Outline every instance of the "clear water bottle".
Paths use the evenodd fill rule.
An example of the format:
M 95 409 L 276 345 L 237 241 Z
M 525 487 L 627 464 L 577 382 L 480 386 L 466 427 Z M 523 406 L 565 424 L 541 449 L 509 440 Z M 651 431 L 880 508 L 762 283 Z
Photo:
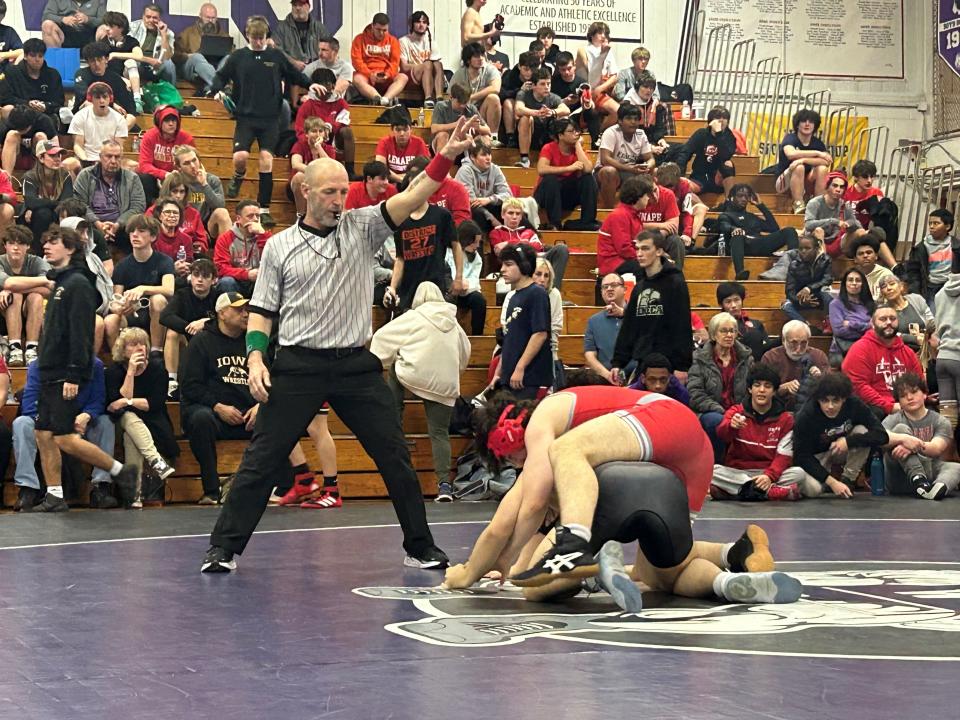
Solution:
M 176 257 L 176 261 L 185 261 L 187 258 L 186 248 L 182 245 L 180 245 L 177 251 Z
M 878 455 L 873 458 L 870 465 L 870 483 L 872 495 L 881 496 L 885 494 L 885 481 L 883 459 Z
M 687 120 L 691 119 L 691 109 L 689 101 L 684 100 L 682 105 L 681 112 L 681 119 Z
M 418 115 L 418 127 L 425 127 L 425 111 L 423 107 L 420 107 Z
M 718 256 L 724 256 L 727 254 L 727 250 L 725 236 L 724 234 L 721 234 L 717 241 L 717 252 Z
M 135 136 L 132 142 L 132 148 L 133 152 L 139 152 L 141 144 L 142 132 Z

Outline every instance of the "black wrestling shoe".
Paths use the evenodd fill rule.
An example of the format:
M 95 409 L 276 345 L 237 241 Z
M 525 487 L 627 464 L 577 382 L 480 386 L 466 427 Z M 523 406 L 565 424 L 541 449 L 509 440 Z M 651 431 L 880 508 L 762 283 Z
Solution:
M 447 568 L 449 565 L 449 560 L 446 554 L 441 550 L 435 546 L 430 546 L 416 556 L 408 554 L 403 561 L 404 566 L 419 569 L 429 569 L 438 570 Z
M 769 572 L 775 569 L 774 561 L 769 549 L 769 542 L 768 537 L 764 530 L 758 526 L 751 524 L 729 550 L 727 558 L 730 571 L 735 573 L 748 572 Z
M 508 579 L 519 587 L 536 587 L 560 578 L 586 578 L 597 574 L 599 567 L 587 541 L 571 532 L 568 528 L 561 526 L 557 531 L 555 545 L 531 568 Z
M 237 563 L 234 557 L 234 553 L 229 551 L 224 548 L 216 546 L 211 546 L 208 550 L 204 558 L 201 568 L 201 573 L 213 574 L 214 573 L 229 573 L 235 571 L 237 567 Z
M 48 492 L 39 503 L 29 508 L 24 507 L 20 510 L 23 512 L 38 513 L 56 513 L 69 511 L 69 507 L 64 500 Z

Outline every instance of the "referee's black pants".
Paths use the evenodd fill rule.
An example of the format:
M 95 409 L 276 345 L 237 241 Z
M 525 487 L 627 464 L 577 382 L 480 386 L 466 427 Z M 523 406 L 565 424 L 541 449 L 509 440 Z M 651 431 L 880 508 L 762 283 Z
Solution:
M 269 398 L 259 411 L 251 442 L 246 450 L 211 537 L 211 544 L 242 554 L 265 509 L 272 489 L 290 453 L 323 403 L 327 402 L 357 438 L 366 452 L 374 461 L 383 478 L 404 534 L 403 548 L 415 557 L 434 544 L 427 522 L 420 485 L 412 465 L 397 411 L 384 378 L 382 366 L 378 358 L 365 349 L 337 358 L 299 347 L 281 347 L 273 364 Z

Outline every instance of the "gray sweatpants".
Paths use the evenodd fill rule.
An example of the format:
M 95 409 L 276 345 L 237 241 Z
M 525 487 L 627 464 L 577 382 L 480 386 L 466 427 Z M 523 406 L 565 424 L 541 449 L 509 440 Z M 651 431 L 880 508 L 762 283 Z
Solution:
M 841 480 L 851 485 L 855 482 L 870 455 L 871 447 L 858 447 L 856 448 L 849 448 L 845 456 L 833 456 L 827 451 L 815 455 L 818 461 L 828 470 L 835 464 L 843 464 Z M 804 497 L 817 497 L 823 493 L 825 486 L 810 475 L 804 472 L 804 481 L 800 483 L 801 493 Z M 852 429 L 851 434 L 866 433 L 866 427 L 859 425 Z
M 901 460 L 896 459 L 888 452 L 884 452 L 885 479 L 886 493 L 892 495 L 915 495 L 914 485 L 910 482 L 909 478 L 919 474 L 924 475 L 930 482 L 941 482 L 945 484 L 948 492 L 956 491 L 960 483 L 960 463 L 942 461 L 937 458 L 930 458 L 914 453 Z M 891 432 L 907 434 L 911 434 L 910 428 L 902 423 L 892 427 Z
M 715 463 L 713 470 L 712 486 L 713 485 L 734 496 L 738 494 L 741 487 L 751 482 L 754 478 L 763 473 L 762 469 L 750 470 L 739 469 Z M 800 467 L 792 466 L 783 472 L 779 480 L 773 485 L 786 486 L 796 483 L 800 488 L 803 496 L 804 479 L 806 475 Z

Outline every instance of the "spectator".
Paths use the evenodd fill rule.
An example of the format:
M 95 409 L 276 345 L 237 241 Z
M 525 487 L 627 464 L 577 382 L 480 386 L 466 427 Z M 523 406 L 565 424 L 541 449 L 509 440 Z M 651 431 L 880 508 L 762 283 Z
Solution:
M 160 317 L 174 291 L 175 273 L 174 261 L 168 256 L 155 251 L 153 246 L 159 230 L 159 225 L 156 219 L 138 213 L 129 219 L 127 227 L 133 252 L 118 263 L 113 273 L 114 295 L 105 322 L 107 341 L 113 348 L 122 329 L 129 326 L 149 331 L 151 352 L 162 353 L 165 332 L 160 323 Z
M 636 239 L 644 227 L 641 215 L 642 210 L 647 206 L 655 192 L 655 184 L 653 178 L 648 175 L 629 178 L 621 187 L 619 204 L 606 218 L 600 228 L 597 241 L 597 255 L 598 271 L 601 277 L 612 272 L 620 274 L 632 273 L 638 276 L 643 274 L 637 260 Z
M 524 214 L 521 199 L 511 198 L 504 202 L 502 207 L 503 223 L 490 231 L 489 238 L 493 252 L 499 257 L 505 247 L 523 242 L 528 244 L 550 261 L 556 272 L 556 288 L 560 288 L 569 256 L 569 250 L 565 244 L 559 243 L 549 247 L 545 246 L 534 231 L 530 228 L 520 226 Z
M 218 71 L 211 85 L 211 90 L 218 94 L 228 82 L 234 83 L 231 96 L 236 107 L 234 114 L 236 125 L 234 132 L 233 155 L 234 175 L 226 190 L 227 197 L 236 198 L 239 194 L 252 142 L 257 141 L 259 152 L 258 200 L 262 222 L 267 228 L 276 224 L 269 211 L 273 188 L 273 159 L 279 135 L 280 124 L 276 120 L 281 114 L 283 103 L 282 82 L 310 89 L 319 95 L 321 88 L 294 67 L 282 52 L 267 45 L 268 26 L 263 16 L 253 16 L 246 22 L 246 35 L 250 46 L 233 52 Z
M 425 142 L 417 135 L 413 134 L 409 121 L 405 118 L 397 117 L 391 124 L 391 135 L 383 137 L 378 141 L 375 151 L 375 159 L 387 165 L 390 179 L 393 183 L 401 183 L 405 177 L 411 160 L 418 156 L 429 156 L 429 151 Z
M 179 203 L 174 198 L 168 198 L 158 202 L 154 216 L 159 225 L 157 237 L 154 246 L 154 250 L 171 258 L 174 262 L 176 281 L 184 282 L 190 271 L 190 265 L 194 258 L 194 250 L 192 241 L 189 235 L 180 229 L 183 212 Z
M 660 102 L 656 95 L 657 87 L 657 80 L 651 73 L 644 71 L 640 75 L 635 84 L 630 98 L 640 110 L 640 124 L 638 129 L 645 133 L 650 144 L 655 159 L 659 162 L 664 154 L 671 146 L 665 137 L 676 135 L 676 127 L 672 112 L 669 105 Z
M 50 293 L 47 288 L 33 288 L 23 291 L 7 287 L 7 280 L 22 277 L 45 277 L 51 267 L 44 259 L 29 253 L 33 238 L 32 233 L 22 226 L 12 225 L 4 228 L 1 235 L 5 254 L 0 255 L 0 279 L 3 289 L 0 293 L 0 304 L 6 324 L 8 344 L 6 359 L 11 366 L 23 366 L 37 359 L 39 340 L 43 322 L 44 304 Z
M 882 265 L 878 264 L 878 253 L 882 245 L 871 231 L 857 238 L 850 246 L 854 254 L 854 264 L 866 277 L 870 293 L 875 302 L 880 302 L 881 296 L 880 281 L 887 277 L 895 277 L 891 271 Z
M 544 62 L 552 66 L 556 66 L 558 56 L 561 52 L 559 47 L 555 43 L 556 36 L 553 28 L 547 24 L 539 28 L 536 33 L 536 39 L 540 41 L 544 47 L 545 55 Z
M 397 96 L 403 91 L 409 79 L 407 75 L 400 72 L 400 42 L 388 31 L 389 21 L 388 15 L 378 12 L 373 17 L 371 23 L 364 28 L 363 32 L 354 38 L 351 47 L 351 60 L 354 68 L 353 83 L 359 93 L 376 105 L 389 106 L 395 104 Z
M 645 73 L 651 75 L 647 70 L 651 55 L 650 51 L 643 47 L 637 47 L 631 53 L 631 66 L 619 71 L 614 85 L 611 89 L 610 95 L 621 104 L 631 91 L 636 89 Z M 652 90 L 656 91 L 656 82 Z
M 187 235 L 190 239 L 194 254 L 205 254 L 209 252 L 209 241 L 206 229 L 198 210 L 187 202 L 187 187 L 185 174 L 178 170 L 172 170 L 166 177 L 160 187 L 160 196 L 157 202 L 171 199 L 179 205 L 181 210 L 181 219 L 178 230 Z M 158 204 L 154 204 L 148 209 L 146 214 L 153 216 Z
M 237 203 L 235 221 L 230 229 L 216 239 L 213 257 L 217 270 L 221 292 L 239 292 L 247 298 L 251 295 L 258 275 L 262 251 L 271 234 L 260 223 L 259 208 L 256 202 L 249 200 L 242 200 Z
M 644 231 L 635 240 L 637 262 L 642 272 L 637 275 L 636 285 L 631 293 L 613 355 L 612 381 L 617 385 L 627 377 L 621 378 L 620 372 L 631 360 L 640 361 L 651 352 L 660 352 L 673 360 L 675 374 L 681 382 L 685 382 L 692 360 L 693 346 L 690 322 L 690 304 L 689 291 L 682 273 L 666 254 L 667 240 L 659 233 Z
M 929 500 L 942 500 L 949 492 L 956 491 L 960 482 L 960 463 L 944 461 L 943 456 L 953 440 L 953 431 L 948 420 L 926 406 L 928 391 L 926 383 L 921 376 L 906 372 L 895 380 L 892 387 L 893 395 L 900 407 L 883 420 L 883 427 L 891 434 L 898 434 L 910 438 L 910 442 L 897 445 L 884 453 L 886 491 L 890 494 L 917 496 Z
M 936 321 L 928 305 L 921 295 L 906 293 L 906 283 L 895 276 L 889 275 L 883 277 L 879 282 L 880 300 L 883 305 L 893 308 L 897 313 L 897 334 L 911 350 L 919 354 L 926 338 L 936 342 L 932 336 L 936 329 Z
M 596 230 L 600 227 L 596 220 L 597 196 L 598 190 L 596 181 L 592 173 L 593 165 L 580 144 L 578 131 L 574 123 L 568 118 L 561 118 L 553 122 L 551 133 L 554 139 L 542 147 L 537 163 L 538 182 L 534 192 L 534 199 L 548 217 L 548 223 L 541 224 L 542 231 L 560 229 L 562 212 L 581 206 L 580 220 L 568 220 L 564 225 L 565 230 Z
M 219 24 L 217 8 L 214 4 L 207 2 L 200 5 L 196 22 L 177 34 L 174 47 L 174 62 L 181 78 L 195 84 L 199 81 L 201 86 L 195 96 L 212 96 L 211 87 L 215 78 L 216 68 L 227 56 L 206 56 L 200 52 L 203 36 L 229 37 L 228 33 L 222 31 Z M 230 51 L 239 44 L 235 38 Z
M 644 132 L 638 129 L 640 121 L 640 111 L 635 105 L 623 104 L 617 111 L 618 123 L 604 131 L 600 141 L 598 159 L 595 172 L 600 191 L 600 204 L 604 207 L 613 207 L 616 202 L 617 189 L 627 180 L 637 175 L 650 173 L 655 165 L 650 145 Z
M 342 153 L 343 163 L 351 178 L 355 176 L 355 138 L 350 123 L 350 107 L 343 98 L 335 89 L 337 82 L 333 71 L 321 66 L 309 76 L 313 82 L 320 86 L 320 95 L 314 97 L 310 92 L 305 96 L 296 116 L 295 129 L 299 138 L 306 134 L 305 126 L 307 118 L 316 116 L 323 120 L 330 128 L 331 140 Z
M 160 322 L 166 329 L 163 354 L 168 377 L 168 398 L 172 400 L 178 399 L 178 370 L 180 363 L 180 350 L 203 329 L 214 312 L 214 305 L 220 293 L 216 285 L 217 280 L 216 269 L 212 261 L 206 258 L 198 258 L 190 264 L 186 285 L 176 290 L 173 297 L 161 314 Z
M 891 308 L 879 305 L 872 314 L 872 332 L 868 332 L 853 344 L 842 363 L 842 371 L 853 382 L 853 391 L 871 410 L 880 419 L 901 408 L 892 395 L 892 386 L 897 377 L 907 372 L 913 372 L 922 377 L 923 371 L 916 355 L 897 334 L 897 312 Z
M 22 177 L 22 185 L 24 208 L 21 220 L 32 230 L 34 238 L 34 248 L 39 248 L 40 237 L 56 219 L 55 209 L 58 204 L 73 196 L 73 179 L 62 167 L 62 150 L 57 139 L 38 142 L 34 149 L 39 162 Z M 0 207 L 0 214 L 8 206 L 4 205 Z
M 74 136 L 74 153 L 83 166 L 89 166 L 98 162 L 100 158 L 100 149 L 105 141 L 126 137 L 129 131 L 123 115 L 112 108 L 113 96 L 110 86 L 103 82 L 93 82 L 87 90 L 90 102 L 74 114 L 69 126 L 68 133 Z
M 539 285 L 547 292 L 550 303 L 551 325 L 550 345 L 554 368 L 554 387 L 562 386 L 563 382 L 563 365 L 559 359 L 559 340 L 564 328 L 564 320 L 563 303 L 560 291 L 555 285 L 555 274 L 553 266 L 546 258 L 538 256 L 533 278 L 535 283 Z M 510 292 L 504 300 L 504 306 L 509 304 Z M 506 324 L 506 317 L 501 317 L 501 324 Z
M 746 293 L 745 287 L 738 282 L 722 282 L 717 286 L 716 293 L 717 302 L 721 309 L 734 317 L 737 321 L 738 329 L 737 340 L 747 346 L 751 351 L 755 360 L 759 360 L 768 348 L 768 335 L 762 321 L 751 319 L 743 309 Z
M 853 396 L 851 381 L 844 373 L 826 373 L 814 388 L 812 399 L 796 415 L 794 425 L 794 464 L 804 471 L 804 478 L 800 484 L 802 497 L 819 497 L 826 487 L 839 497 L 852 498 L 854 485 L 866 463 L 872 449 L 886 445 L 890 440 L 880 421 L 860 399 Z M 832 466 L 843 466 L 839 480 L 832 475 Z
M 487 39 L 492 39 L 498 42 L 503 26 L 488 25 L 484 27 L 479 14 L 479 10 L 485 3 L 481 0 L 467 0 L 466 9 L 461 19 L 460 34 L 461 46 L 481 42 Z
M 878 173 L 876 164 L 869 160 L 859 160 L 851 170 L 852 183 L 847 188 L 843 197 L 844 202 L 853 210 L 862 228 L 869 229 L 871 222 L 870 212 L 866 208 L 866 201 L 872 198 L 882 199 L 884 195 L 881 189 L 873 185 Z
M 509 57 L 505 52 L 495 50 L 495 45 L 500 43 L 501 39 L 499 35 L 495 37 L 485 37 L 481 42 L 485 51 L 485 61 L 495 67 L 498 72 L 502 73 L 510 67 Z M 484 30 L 492 29 L 492 24 L 488 26 L 484 26 Z
M 480 280 L 483 262 L 482 245 L 483 233 L 474 221 L 465 221 L 457 227 L 458 241 L 463 253 L 463 279 L 466 287 L 462 294 L 454 295 L 451 300 L 457 305 L 458 309 L 469 309 L 471 318 L 471 335 L 479 336 L 484 334 L 487 304 L 486 300 L 482 293 Z M 451 247 L 446 254 L 446 263 L 451 277 L 455 276 L 456 270 L 454 252 Z
M 501 101 L 503 124 L 505 131 L 503 142 L 505 147 L 519 147 L 517 135 L 517 116 L 515 112 L 515 107 L 517 96 L 520 92 L 532 90 L 535 83 L 534 75 L 540 68 L 540 62 L 535 53 L 525 52 L 519 55 L 517 65 L 503 73 L 499 95 Z
M 865 332 L 871 328 L 871 319 L 875 306 L 874 300 L 869 291 L 867 278 L 862 271 L 856 268 L 849 268 L 842 277 L 838 297 L 831 302 L 829 308 L 829 318 L 833 336 L 829 357 L 832 367 L 839 368 L 843 358 L 852 345 L 863 336 Z
M 146 58 L 137 39 L 128 34 L 130 28 L 129 19 L 122 13 L 110 11 L 104 14 L 103 27 L 106 31 L 101 38 L 111 50 L 108 63 L 109 70 L 128 80 L 134 99 L 137 114 L 143 113 L 142 86 L 154 81 L 157 77 L 152 67 L 160 64 L 154 57 Z
M 927 223 L 928 231 L 921 242 L 914 245 L 905 266 L 905 271 L 910 293 L 921 294 L 932 308 L 935 304 L 934 298 L 945 285 L 952 270 L 954 258 L 960 259 L 960 239 L 953 235 L 954 215 L 949 210 L 938 208 L 930 213 Z
M 78 3 L 77 0 L 47 0 L 42 17 L 41 29 L 43 41 L 47 47 L 81 48 L 94 41 L 96 29 L 101 23 L 106 10 L 106 0 L 87 0 Z
M 693 159 L 690 174 L 686 176 L 691 181 L 693 191 L 699 194 L 709 192 L 728 194 L 734 185 L 736 172 L 732 159 L 736 152 L 736 139 L 729 127 L 730 113 L 728 109 L 722 106 L 716 106 L 709 111 L 707 118 L 708 126 L 697 130 L 678 151 L 675 160 L 684 175 L 688 164 Z M 718 175 L 721 180 L 717 182 Z
M 576 67 L 577 73 L 585 76 L 591 88 L 594 103 L 601 114 L 606 115 L 610 124 L 610 119 L 616 116 L 619 106 L 611 94 L 615 85 L 619 69 L 610 41 L 610 28 L 605 22 L 595 22 L 590 25 L 586 34 L 587 45 L 578 49 L 576 56 Z
M 728 238 L 729 245 L 737 281 L 748 280 L 751 273 L 745 269 L 745 256 L 770 257 L 777 248 L 784 247 L 788 250 L 796 249 L 798 243 L 796 228 L 790 227 L 781 229 L 772 213 L 760 199 L 753 188 L 746 184 L 735 184 L 730 189 L 728 197 L 717 220 L 717 231 Z M 747 209 L 751 203 L 761 212 L 762 219 Z
M 313 78 L 313 73 L 320 69 L 328 69 L 334 74 L 335 78 L 332 91 L 325 85 L 328 91 L 343 99 L 351 85 L 354 71 L 349 61 L 342 59 L 338 56 L 340 45 L 336 38 L 331 36 L 319 40 L 317 45 L 318 49 L 318 58 L 306 66 L 303 71 L 307 76 Z M 321 79 L 315 81 L 325 84 Z
M 571 110 L 571 117 L 579 114 L 579 122 L 581 126 L 586 128 L 590 136 L 592 149 L 597 150 L 601 133 L 601 121 L 587 81 L 585 76 L 578 74 L 573 55 L 567 51 L 557 53 L 555 65 L 556 69 L 552 77 L 551 92 L 561 97 L 562 101 Z
M 630 385 L 631 389 L 660 393 L 689 406 L 690 400 L 689 393 L 684 385 L 673 372 L 673 367 L 670 361 L 663 354 L 655 352 L 647 355 L 640 364 L 638 377 L 636 381 Z
M 179 146 L 174 149 L 174 156 L 177 168 L 181 173 L 186 185 L 186 203 L 199 212 L 201 219 L 210 237 L 218 237 L 229 229 L 232 224 L 229 213 L 226 208 L 223 188 L 220 178 L 206 171 L 195 148 L 188 146 Z
M 144 132 L 141 138 L 137 171 L 144 189 L 145 198 L 148 205 L 153 203 L 159 195 L 159 185 L 175 167 L 174 149 L 178 146 L 196 146 L 193 135 L 181 129 L 181 117 L 178 110 L 171 106 L 160 106 L 155 109 L 153 115 L 154 127 Z
M 40 481 L 35 466 L 38 448 L 35 434 L 38 400 L 41 390 L 40 373 L 36 362 L 30 362 L 27 368 L 26 380 L 20 401 L 20 414 L 12 423 L 13 448 L 16 464 L 14 480 L 18 488 L 18 498 L 14 506 L 14 511 L 30 511 L 41 499 Z M 79 435 L 109 456 L 113 454 L 115 447 L 115 432 L 113 423 L 105 413 L 104 365 L 99 358 L 94 358 L 92 377 L 79 385 L 76 404 L 80 411 L 74 418 L 74 426 Z M 112 479 L 108 471 L 94 466 L 92 475 L 89 502 L 91 508 L 109 509 L 117 507 L 117 501 L 111 490 Z M 0 369 L 0 386 L 9 381 L 9 376 Z M 9 443 L 0 442 L 0 453 Z M 6 426 L 0 423 L 0 433 L 4 432 Z M 5 459 L 0 454 L 0 464 Z
M 80 171 L 74 183 L 74 195 L 89 207 L 86 218 L 113 243 L 122 248 L 130 246 L 125 224 L 135 215 L 145 211 L 145 203 L 142 186 L 135 172 L 120 168 L 123 151 L 122 146 L 115 138 L 102 141 L 98 163 Z
M 471 218 L 470 198 L 464 185 L 453 178 L 446 176 L 441 183 L 439 188 L 429 199 L 430 205 L 437 205 L 451 212 L 455 224 L 459 224 Z M 412 159 L 408 167 L 406 178 L 406 183 L 410 182 L 425 169 L 430 160 L 426 157 L 421 155 Z
M 722 464 L 714 465 L 710 496 L 717 500 L 730 499 L 749 501 L 777 500 L 788 501 L 800 499 L 800 486 L 804 473 L 800 468 L 792 467 L 792 436 L 794 421 L 793 415 L 785 409 L 777 394 L 779 380 L 774 369 L 761 365 L 752 368 L 747 379 L 748 394 L 743 401 L 728 408 L 716 430 L 717 437 L 727 445 Z
M 832 260 L 824 251 L 821 241 L 810 235 L 803 235 L 799 240 L 794 259 L 790 261 L 787 272 L 785 288 L 786 301 L 780 307 L 790 319 L 807 322 L 803 312 L 816 311 L 822 312 L 828 309 L 833 299 L 830 289 L 832 284 Z
M 5 92 L 0 110 L 5 118 L 18 105 L 25 105 L 46 115 L 52 120 L 58 120 L 60 109 L 65 106 L 65 99 L 62 78 L 59 72 L 45 62 L 46 45 L 39 38 L 28 38 L 23 45 L 23 61 L 13 65 L 8 65 L 4 71 L 5 79 Z
M 86 207 L 73 197 L 58 205 L 56 209 L 59 219 L 60 228 L 73 230 L 79 235 L 86 254 L 87 269 L 96 277 L 96 285 L 102 303 L 97 310 L 97 339 L 102 340 L 102 316 L 106 314 L 107 305 L 113 294 L 112 274 L 114 265 L 104 237 L 96 232 L 85 218 Z
M 710 340 L 694 353 L 687 384 L 690 395 L 690 408 L 699 414 L 701 424 L 713 445 L 716 462 L 721 462 L 726 444 L 716 432 L 727 410 L 745 397 L 748 386 L 748 378 L 754 363 L 750 349 L 737 340 L 738 320 L 730 313 L 722 312 L 713 316 L 708 325 Z
M 795 113 L 792 120 L 793 132 L 786 135 L 780 143 L 776 185 L 777 192 L 781 194 L 789 194 L 793 201 L 793 214 L 802 214 L 806 207 L 805 196 L 816 197 L 823 195 L 829 182 L 828 174 L 833 163 L 833 159 L 823 142 L 816 134 L 821 124 L 821 117 L 815 110 L 803 108 Z
M 937 293 L 936 304 L 937 333 L 939 340 L 936 364 L 936 375 L 939 393 L 940 412 L 950 423 L 955 431 L 958 423 L 958 399 L 960 399 L 960 274 L 951 273 L 944 287 Z
M 44 140 L 57 138 L 56 126 L 51 118 L 42 112 L 28 105 L 17 105 L 0 125 L 0 134 L 3 138 L 0 154 L 0 165 L 7 175 L 12 175 L 15 170 L 28 170 L 34 166 L 34 150 L 37 144 Z
M 626 303 L 625 284 L 618 273 L 608 273 L 601 278 L 600 290 L 604 307 L 588 319 L 583 341 L 585 366 L 610 381 L 612 364 L 617 337 L 621 327 Z M 629 365 L 625 370 L 628 375 L 633 369 Z
M 451 78 L 451 85 L 458 84 L 466 88 L 470 93 L 468 101 L 477 107 L 480 116 L 491 132 L 491 143 L 493 147 L 501 147 L 497 135 L 501 120 L 502 108 L 499 93 L 501 86 L 501 75 L 493 66 L 486 64 L 484 48 L 477 42 L 471 42 L 463 47 L 461 54 L 461 66 Z
M 423 11 L 415 11 L 410 17 L 409 26 L 410 30 L 409 34 L 400 39 L 400 71 L 408 75 L 413 84 L 420 86 L 424 95 L 424 108 L 434 108 L 437 99 L 442 96 L 445 81 L 445 77 L 440 54 L 433 48 L 429 16 Z
M 150 3 L 144 6 L 141 19 L 132 21 L 129 28 L 129 35 L 135 39 L 143 54 L 143 58 L 140 62 L 149 66 L 155 76 L 175 85 L 177 81 L 176 70 L 173 60 L 175 41 L 174 33 L 162 19 L 163 10 L 158 4 Z
M 389 170 L 383 162 L 375 160 L 365 164 L 362 169 L 362 179 L 351 183 L 347 195 L 344 205 L 345 209 L 361 208 L 374 205 L 387 199 L 397 193 L 396 186 L 389 182 Z
M 450 88 L 450 97 L 437 103 L 432 115 L 430 131 L 433 138 L 431 144 L 436 154 L 441 152 L 461 117 L 469 118 L 479 114 L 476 106 L 469 102 L 469 92 L 463 85 L 453 84 Z M 490 135 L 490 130 L 482 120 L 477 130 L 477 134 L 485 137 Z
M 700 197 L 692 191 L 690 181 L 681 176 L 679 166 L 671 162 L 660 165 L 656 171 L 656 182 L 658 186 L 668 189 L 674 194 L 680 212 L 679 221 L 679 232 L 686 253 L 695 247 L 696 239 L 700 233 L 709 210 L 707 205 L 701 201 Z
M 810 395 L 812 387 L 820 376 L 828 371 L 830 366 L 828 358 L 822 350 L 810 346 L 811 331 L 808 325 L 800 320 L 791 320 L 784 324 L 781 333 L 783 344 L 764 353 L 761 363 L 772 368 L 777 373 L 779 380 L 776 392 L 786 409 L 791 411 L 800 409 Z
M 515 107 L 518 126 L 520 160 L 517 164 L 522 167 L 529 167 L 529 153 L 531 149 L 540 150 L 550 139 L 550 125 L 557 118 L 569 116 L 571 110 L 564 105 L 560 97 L 551 92 L 551 75 L 549 69 L 541 68 L 534 73 L 533 89 L 520 91 L 517 96 Z
M 291 0 L 291 10 L 285 18 L 277 23 L 272 29 L 272 38 L 277 48 L 283 52 L 296 70 L 304 73 L 306 64 L 318 59 L 318 43 L 330 35 L 327 29 L 311 12 L 311 0 Z
M 855 250 L 854 244 L 865 234 L 854 214 L 841 199 L 848 184 L 845 177 L 841 172 L 830 172 L 827 177 L 827 186 L 824 194 L 815 197 L 806 205 L 804 227 L 806 233 L 813 234 L 824 242 L 826 251 L 832 257 L 838 257 L 843 254 L 848 254 Z
M 509 184 L 500 167 L 492 163 L 491 149 L 478 139 L 468 150 L 469 158 L 464 161 L 454 178 L 465 186 L 470 197 L 472 219 L 483 231 L 488 232 L 502 221 L 502 204 L 513 197 Z
M 111 107 L 124 116 L 128 129 L 136 125 L 136 104 L 132 92 L 128 89 L 124 78 L 108 69 L 110 47 L 104 42 L 93 42 L 84 46 L 81 52 L 81 59 L 88 65 L 77 70 L 74 77 L 74 103 L 71 112 L 76 113 L 90 98 L 86 96 L 89 88 L 94 82 L 103 82 L 111 87 L 113 98 Z
M 645 207 L 639 212 L 645 230 L 662 233 L 667 239 L 668 254 L 681 270 L 685 259 L 685 249 L 684 244 L 678 234 L 680 211 L 675 197 L 671 190 L 655 184 L 652 192 Z
M 294 200 L 298 214 L 302 214 L 305 210 L 305 199 L 301 190 L 307 165 L 314 160 L 320 158 L 330 158 L 335 159 L 335 149 L 328 143 L 329 135 L 329 127 L 320 117 L 310 116 L 304 123 L 304 136 L 299 138 L 293 146 L 290 152 L 290 168 L 292 175 L 287 187 L 287 197 Z
M 0 0 L 0 72 L 5 73 L 16 63 L 20 62 L 23 55 L 23 43 L 18 33 L 12 26 L 1 23 L 5 18 L 7 10 L 5 0 Z
M 137 487 L 132 507 L 141 507 L 143 499 L 163 501 L 162 483 L 175 472 L 170 463 L 179 455 L 179 449 L 166 406 L 167 390 L 166 376 L 161 359 L 148 354 L 150 339 L 146 331 L 137 326 L 123 329 L 113 344 L 112 358 L 114 362 L 105 372 L 107 412 L 122 431 L 125 461 L 138 467 Z M 142 468 L 144 460 L 161 484 L 159 493 L 151 488 L 144 489 L 142 483 Z
M 454 404 L 460 393 L 459 377 L 469 362 L 471 344 L 456 319 L 456 308 L 445 301 L 440 288 L 430 281 L 420 283 L 413 298 L 410 311 L 380 328 L 373 336 L 371 352 L 378 357 L 385 368 L 389 368 L 388 381 L 402 421 L 405 390 L 423 400 L 432 450 L 434 471 L 438 482 L 438 502 L 452 500 L 452 487 L 450 483 L 450 454 L 449 427 Z

